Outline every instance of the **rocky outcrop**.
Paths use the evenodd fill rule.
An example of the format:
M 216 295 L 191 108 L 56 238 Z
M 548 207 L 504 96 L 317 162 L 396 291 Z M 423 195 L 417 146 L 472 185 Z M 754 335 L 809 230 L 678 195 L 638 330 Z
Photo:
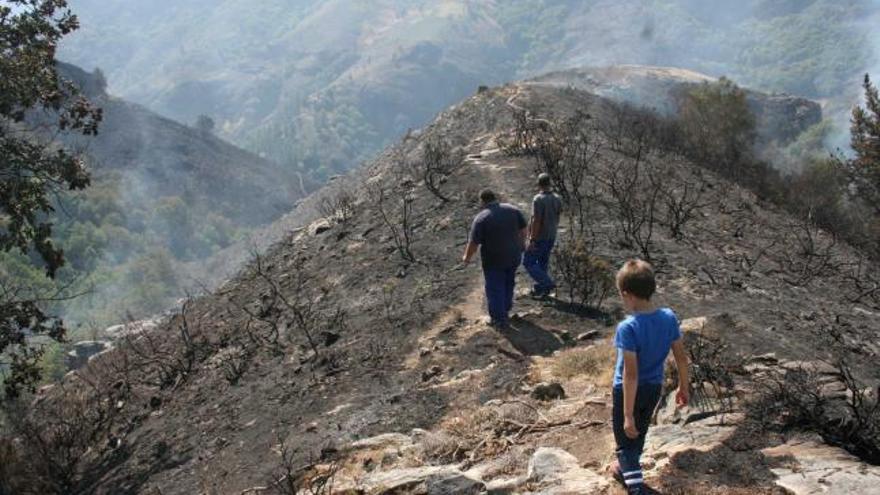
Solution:
M 609 484 L 606 477 L 599 475 L 591 470 L 583 468 L 579 465 L 578 459 L 564 450 L 556 448 L 539 448 L 532 457 L 529 464 L 527 478 L 529 482 L 537 486 L 538 490 L 533 493 L 548 494 L 572 494 L 597 493 L 606 488 Z
M 91 358 L 111 348 L 112 344 L 107 341 L 102 341 L 81 341 L 73 344 L 73 349 L 68 352 L 65 358 L 65 363 L 68 370 L 76 370 L 81 368 L 86 365 Z
M 841 449 L 826 445 L 816 438 L 792 440 L 780 446 L 763 450 L 765 456 L 779 459 L 781 466 L 771 469 L 778 478 L 776 483 L 796 495 L 843 494 L 880 495 L 880 467 L 867 465 Z
M 569 86 L 589 91 L 601 96 L 670 113 L 676 112 L 678 107 L 678 95 L 688 86 L 714 81 L 713 77 L 685 69 L 632 65 L 621 65 L 601 68 L 584 68 L 555 72 L 533 79 L 533 83 Z M 748 104 L 755 116 L 759 147 L 774 143 L 785 145 L 796 139 L 801 133 L 822 120 L 821 106 L 812 100 L 784 94 L 768 94 L 747 89 Z

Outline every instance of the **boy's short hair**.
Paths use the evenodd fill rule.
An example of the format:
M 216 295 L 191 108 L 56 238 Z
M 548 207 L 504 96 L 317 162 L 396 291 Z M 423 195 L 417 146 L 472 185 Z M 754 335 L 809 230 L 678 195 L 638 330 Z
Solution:
M 650 300 L 656 289 L 656 282 L 654 272 L 652 267 L 648 262 L 637 259 L 633 259 L 628 261 L 621 267 L 616 276 L 616 280 L 618 288 L 621 292 L 627 292 L 641 299 Z
M 495 193 L 489 189 L 483 189 L 480 193 L 480 199 L 483 204 L 489 204 L 497 200 Z
M 551 183 L 551 178 L 549 174 L 545 173 L 541 173 L 538 177 L 538 185 L 543 188 L 547 188 L 550 187 Z

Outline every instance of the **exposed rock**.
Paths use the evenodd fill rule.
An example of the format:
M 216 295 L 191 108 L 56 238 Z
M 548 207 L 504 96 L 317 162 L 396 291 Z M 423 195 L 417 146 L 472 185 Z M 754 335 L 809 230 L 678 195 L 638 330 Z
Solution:
M 798 495 L 812 495 L 816 494 L 847 495 L 851 494 L 870 495 L 880 495 L 880 467 L 867 465 L 841 449 L 822 444 L 818 440 L 808 439 L 791 441 L 781 446 L 766 449 L 762 451 L 766 456 L 780 458 L 781 467 L 772 468 L 773 473 L 778 477 L 776 484 Z
M 539 82 L 561 84 L 589 91 L 608 98 L 657 109 L 662 112 L 676 113 L 683 90 L 698 84 L 715 80 L 710 76 L 692 71 L 675 68 L 638 65 L 619 65 L 610 67 L 573 69 L 546 74 L 534 80 Z M 770 95 L 746 89 L 745 93 L 749 107 L 756 119 L 756 132 L 760 146 L 775 142 L 785 144 L 794 140 L 802 132 L 821 121 L 822 111 L 819 104 L 808 99 L 787 95 Z
M 391 447 L 402 448 L 412 446 L 413 444 L 412 438 L 404 434 L 398 433 L 388 433 L 356 441 L 351 444 L 351 449 L 374 449 Z
M 326 219 L 322 219 L 312 223 L 309 227 L 309 231 L 310 235 L 315 236 L 319 235 L 331 229 L 331 225 Z
M 767 365 L 777 364 L 779 360 L 778 359 L 775 353 L 767 353 L 765 354 L 752 356 L 748 361 L 752 363 Z
M 839 371 L 833 366 L 827 363 L 816 361 L 799 361 L 784 361 L 780 363 L 780 368 L 790 371 L 804 370 L 805 371 L 822 375 L 836 376 L 839 375 Z
M 427 495 L 446 495 L 450 494 L 473 495 L 477 495 L 484 492 L 485 488 L 485 484 L 481 481 L 469 477 L 462 473 L 444 473 L 442 474 L 429 477 L 426 484 L 427 491 Z
M 157 327 L 161 320 L 157 318 L 155 319 L 150 319 L 140 320 L 118 325 L 110 326 L 104 330 L 104 334 L 111 339 L 115 340 L 124 337 L 137 335 L 141 333 L 150 331 Z
M 107 341 L 82 341 L 73 344 L 73 349 L 67 353 L 65 361 L 66 365 L 69 370 L 75 370 L 81 368 L 86 365 L 91 358 L 111 348 L 112 344 Z
M 596 493 L 608 486 L 607 478 L 590 470 L 580 467 L 578 460 L 572 455 L 564 450 L 556 448 L 539 448 L 532 457 L 529 463 L 527 478 L 531 482 L 540 486 L 540 494 L 573 494 Z
M 584 332 L 578 335 L 576 339 L 577 341 L 582 342 L 588 341 L 596 339 L 600 337 L 600 332 L 597 330 L 592 330 L 590 331 Z
M 668 458 L 679 452 L 691 449 L 703 451 L 708 451 L 716 447 L 733 432 L 734 426 L 718 426 L 703 424 L 697 422 L 686 426 L 672 425 L 659 425 L 650 428 L 646 441 L 645 452 L 658 461 Z M 658 468 L 662 465 L 659 461 Z
M 564 390 L 560 383 L 541 383 L 534 387 L 531 392 L 531 397 L 540 401 L 549 401 L 553 400 L 564 399 L 566 395 Z
M 427 370 L 423 371 L 421 377 L 423 382 L 426 382 L 437 376 L 439 376 L 442 372 L 442 368 L 438 365 L 433 365 Z
M 465 475 L 455 466 L 425 466 L 415 468 L 404 468 L 375 473 L 369 476 L 363 483 L 364 487 L 368 489 L 368 493 L 375 494 L 412 493 L 427 494 L 428 490 L 427 484 L 429 479 L 440 479 Z
M 707 317 L 699 317 L 693 318 L 686 319 L 681 322 L 680 327 L 682 332 L 700 332 L 705 326 L 707 321 Z

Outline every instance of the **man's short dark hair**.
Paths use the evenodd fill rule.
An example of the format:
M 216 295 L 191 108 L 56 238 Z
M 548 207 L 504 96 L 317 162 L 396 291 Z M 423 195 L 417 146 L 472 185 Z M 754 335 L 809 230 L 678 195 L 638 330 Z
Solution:
M 538 177 L 538 185 L 543 188 L 547 188 L 550 187 L 551 183 L 551 178 L 549 174 L 545 173 L 541 173 Z
M 497 198 L 494 192 L 489 189 L 483 189 L 480 193 L 480 199 L 483 204 L 488 204 L 497 201 Z

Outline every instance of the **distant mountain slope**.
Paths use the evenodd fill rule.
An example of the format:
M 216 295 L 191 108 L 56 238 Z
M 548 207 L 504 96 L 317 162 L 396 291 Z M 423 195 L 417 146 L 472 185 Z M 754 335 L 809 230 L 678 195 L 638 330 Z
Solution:
M 4 269 L 0 271 L 0 281 L 17 286 L 40 288 L 50 292 L 65 287 L 83 296 L 58 303 L 56 309 L 74 328 L 79 325 L 101 327 L 117 323 L 128 317 L 147 317 L 165 310 L 180 296 L 215 278 L 202 261 L 220 250 L 245 241 L 253 230 L 269 224 L 294 209 L 294 204 L 312 189 L 314 184 L 289 167 L 282 166 L 225 142 L 207 130 L 186 126 L 156 114 L 142 106 L 108 94 L 102 74 L 86 72 L 70 64 L 59 64 L 60 76 L 75 83 L 90 100 L 104 112 L 97 137 L 58 136 L 69 147 L 82 153 L 92 177 L 92 184 L 82 192 L 59 195 L 56 207 L 54 240 L 64 248 L 67 264 L 58 280 L 48 280 L 21 256 L 1 255 Z
M 69 64 L 59 64 L 61 76 L 80 84 L 89 99 L 102 108 L 104 117 L 97 137 L 75 141 L 75 146 L 84 147 L 96 174 L 122 174 L 125 203 L 148 208 L 164 197 L 182 197 L 196 213 L 216 213 L 233 221 L 236 225 L 249 226 L 268 222 L 289 211 L 296 200 L 305 195 L 295 171 L 278 165 L 236 147 L 211 134 L 160 116 L 140 106 L 108 95 L 94 79 L 93 75 Z
M 438 111 L 474 91 L 479 84 L 494 84 L 570 67 L 634 64 L 677 66 L 716 76 L 726 75 L 741 84 L 762 91 L 782 91 L 806 97 L 838 99 L 843 109 L 856 98 L 861 73 L 880 64 L 874 49 L 879 8 L 872 0 L 749 1 L 741 2 L 690 0 L 516 0 L 489 2 L 470 0 L 283 1 L 197 0 L 151 2 L 149 8 L 118 0 L 73 0 L 72 5 L 84 24 L 62 47 L 62 55 L 79 64 L 104 69 L 115 92 L 180 121 L 193 122 L 200 113 L 214 117 L 222 134 L 240 145 L 289 165 L 300 165 L 323 176 L 354 167 L 409 128 L 420 127 Z

